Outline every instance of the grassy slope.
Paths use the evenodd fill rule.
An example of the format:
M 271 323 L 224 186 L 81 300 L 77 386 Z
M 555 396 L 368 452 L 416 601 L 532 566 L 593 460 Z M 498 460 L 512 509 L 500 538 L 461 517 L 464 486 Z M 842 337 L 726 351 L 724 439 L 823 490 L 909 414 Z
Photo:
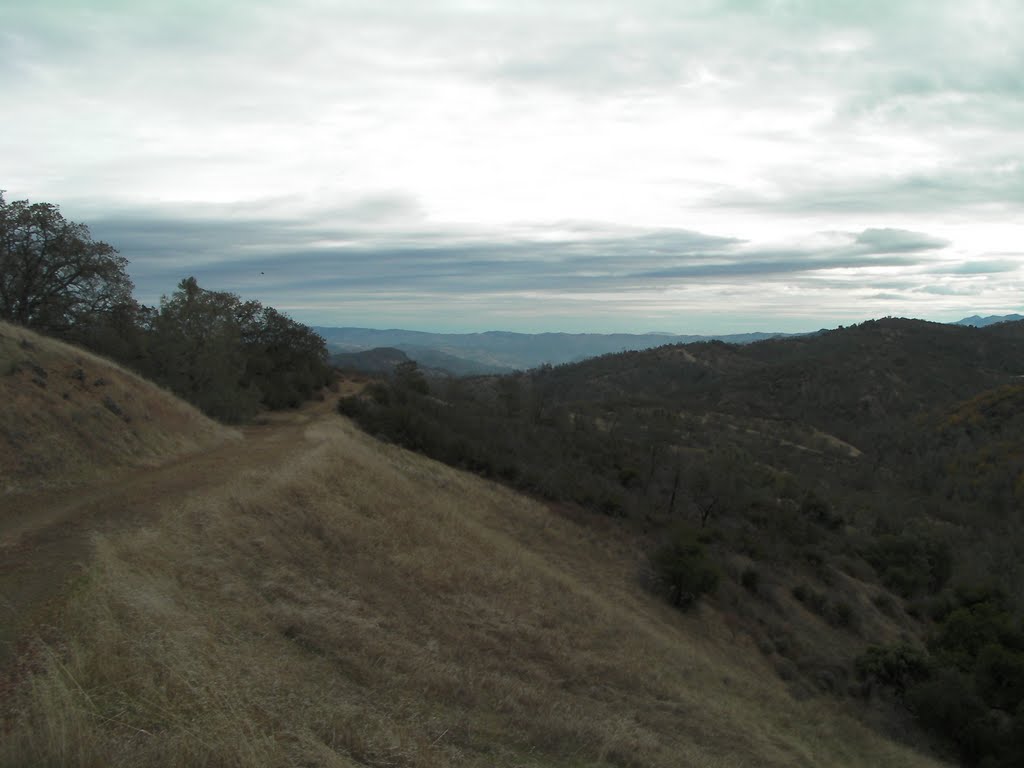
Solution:
M 220 493 L 192 496 L 153 526 L 98 539 L 96 564 L 79 584 L 62 620 L 66 646 L 39 650 L 36 671 L 11 710 L 0 746 L 0 765 L 587 766 L 922 766 L 934 763 L 882 739 L 847 717 L 830 698 L 795 701 L 754 646 L 711 606 L 690 615 L 678 614 L 637 587 L 640 557 L 623 538 L 574 523 L 519 495 L 367 437 L 342 419 L 314 423 L 314 447 L 286 462 L 275 475 L 242 476 Z
M 234 434 L 202 415 L 195 409 L 134 374 L 85 351 L 6 323 L 0 323 L 0 450 L 0 494 L 73 484 L 121 465 L 147 465 L 224 441 Z

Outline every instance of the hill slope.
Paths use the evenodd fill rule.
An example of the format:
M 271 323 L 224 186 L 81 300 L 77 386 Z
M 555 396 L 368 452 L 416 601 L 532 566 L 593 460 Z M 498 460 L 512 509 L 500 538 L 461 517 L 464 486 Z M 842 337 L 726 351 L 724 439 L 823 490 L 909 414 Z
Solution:
M 0 428 L 0 494 L 73 484 L 120 466 L 154 465 L 170 458 L 229 440 L 236 434 L 204 416 L 199 411 L 133 373 L 88 352 L 7 323 L 0 323 Z
M 175 498 L 159 492 L 151 501 L 157 512 L 145 528 L 123 528 L 98 537 L 92 565 L 55 621 L 58 631 L 31 657 L 32 681 L 8 696 L 0 765 L 51 764 L 69 765 L 566 766 L 923 766 L 936 764 L 855 723 L 831 698 L 797 700 L 723 606 L 711 603 L 683 616 L 638 586 L 642 558 L 608 520 L 608 529 L 572 522 L 539 502 L 365 436 L 342 418 L 315 412 L 302 421 L 268 425 L 259 446 L 282 445 L 272 473 L 247 460 L 254 437 L 226 447 L 220 477 Z M 181 480 L 194 476 L 186 461 Z

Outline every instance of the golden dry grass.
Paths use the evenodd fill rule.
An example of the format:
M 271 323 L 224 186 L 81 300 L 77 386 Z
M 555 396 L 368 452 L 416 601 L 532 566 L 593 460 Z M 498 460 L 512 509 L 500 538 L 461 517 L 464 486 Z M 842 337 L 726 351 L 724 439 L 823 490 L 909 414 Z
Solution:
M 169 458 L 216 444 L 237 435 L 160 388 L 111 362 L 80 349 L 0 321 L 0 463 L 0 494 L 74 485 L 120 466 L 150 466 Z
M 243 474 L 221 490 L 184 498 L 151 526 L 97 538 L 94 564 L 69 600 L 60 625 L 65 644 L 40 649 L 38 667 L 12 702 L 0 751 L 0 765 L 139 766 L 705 766 L 929 766 L 937 764 L 863 728 L 828 697 L 796 702 L 755 647 L 723 630 L 723 620 L 710 607 L 682 616 L 637 586 L 639 555 L 628 541 L 560 517 L 540 503 L 367 437 L 339 417 L 311 423 L 305 450 L 295 452 L 273 475 Z

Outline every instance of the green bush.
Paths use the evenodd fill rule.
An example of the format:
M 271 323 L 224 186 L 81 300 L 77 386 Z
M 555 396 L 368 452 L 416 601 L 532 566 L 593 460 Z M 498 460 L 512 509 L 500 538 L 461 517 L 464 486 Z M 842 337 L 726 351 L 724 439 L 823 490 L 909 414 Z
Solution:
M 356 418 L 363 414 L 365 410 L 365 403 L 359 396 L 346 396 L 339 399 L 337 405 L 337 410 L 339 414 L 352 418 Z
M 861 679 L 892 687 L 925 728 L 955 746 L 964 765 L 1006 768 L 1024 765 L 1024 630 L 1010 611 L 1005 593 L 989 588 L 959 588 L 951 599 L 941 601 L 938 625 L 927 643 L 931 654 L 905 646 L 871 648 L 855 662 Z
M 720 577 L 719 571 L 708 558 L 705 546 L 697 531 L 686 527 L 680 527 L 672 531 L 668 538 L 652 555 L 651 562 L 655 575 L 665 590 L 672 604 L 684 610 L 691 608 L 702 595 L 715 591 Z
M 872 646 L 855 660 L 855 671 L 862 681 L 892 687 L 899 696 L 903 697 L 910 686 L 921 682 L 928 678 L 930 671 L 929 658 L 924 650 L 906 644 L 894 646 Z
M 886 586 L 906 598 L 937 592 L 947 583 L 952 573 L 953 561 L 951 548 L 944 542 L 925 539 L 909 534 L 885 534 L 878 537 L 864 553 L 864 557 L 876 568 Z
M 977 765 L 985 758 L 987 765 L 1004 765 L 995 756 L 1002 751 L 999 735 L 992 720 L 990 710 L 976 693 L 970 677 L 952 668 L 938 670 L 935 676 L 908 689 L 906 697 L 907 706 L 927 729 L 944 737 L 956 745 L 963 763 L 967 765 Z

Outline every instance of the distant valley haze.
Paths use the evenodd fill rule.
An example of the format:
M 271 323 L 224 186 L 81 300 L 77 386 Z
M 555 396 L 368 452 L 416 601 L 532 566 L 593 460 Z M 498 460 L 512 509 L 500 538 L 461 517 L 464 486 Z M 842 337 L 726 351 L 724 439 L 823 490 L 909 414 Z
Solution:
M 503 331 L 457 334 L 433 333 L 414 330 L 322 327 L 314 326 L 313 330 L 323 337 L 332 353 L 331 362 L 339 367 L 374 373 L 387 373 L 406 360 L 414 360 L 425 370 L 440 375 L 498 374 L 550 365 L 578 362 L 593 357 L 627 351 L 637 351 L 673 344 L 685 344 L 717 340 L 732 344 L 745 344 L 799 334 L 754 332 L 750 333 L 698 335 L 655 333 L 642 334 L 554 333 L 527 334 Z M 1024 316 L 1014 314 L 1002 316 L 971 316 L 957 321 L 954 325 L 983 327 L 1000 323 L 1024 320 Z
M 889 315 L 944 321 L 1024 312 L 1024 132 L 1024 4 L 962 0 L 838 3 L 714 0 L 692 3 L 499 0 L 492 2 L 287 3 L 18 3 L 0 0 L 0 89 L 11 108 L 0 123 L 0 187 L 9 199 L 52 203 L 126 256 L 138 299 L 152 306 L 189 274 L 207 288 L 256 299 L 310 325 L 461 333 L 487 331 L 720 335 L 752 332 L 807 332 Z

